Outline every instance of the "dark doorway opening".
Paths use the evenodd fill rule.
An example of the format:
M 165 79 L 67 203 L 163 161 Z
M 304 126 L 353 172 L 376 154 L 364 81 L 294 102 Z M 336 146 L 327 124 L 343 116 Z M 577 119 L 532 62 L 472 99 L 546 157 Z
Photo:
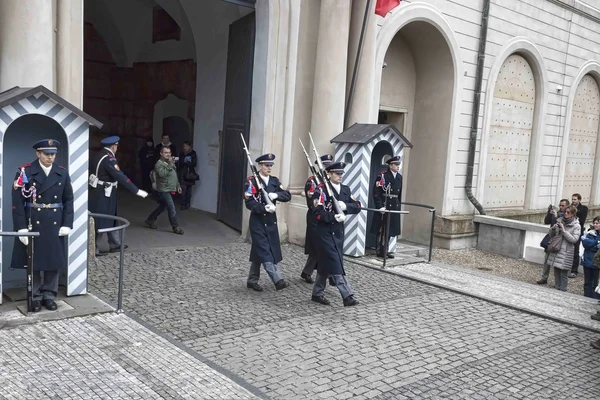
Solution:
M 35 142 L 45 139 L 55 139 L 61 143 L 54 163 L 68 168 L 68 140 L 62 127 L 51 118 L 36 114 L 29 114 L 21 117 L 14 121 L 7 129 L 3 141 L 3 149 L 2 214 L 2 226 L 4 231 L 13 231 L 12 206 L 12 193 L 14 180 L 19 166 L 33 161 L 37 159 L 35 151 L 32 147 Z M 6 237 L 2 239 L 2 285 L 4 292 L 8 289 L 26 287 L 26 274 L 24 269 L 10 269 L 14 239 Z
M 249 145 L 253 67 L 255 34 L 255 13 L 252 13 L 230 24 L 229 35 L 223 129 L 221 142 L 219 194 L 217 210 L 217 218 L 240 232 L 242 228 L 242 213 L 243 185 L 246 174 L 247 166 L 246 156 L 242 148 L 240 132 Z
M 163 119 L 163 126 L 162 135 L 167 134 L 170 136 L 170 140 L 175 146 L 178 152 L 173 156 L 177 156 L 182 150 L 183 144 L 186 141 L 193 142 L 192 132 L 187 122 L 184 118 L 177 116 L 171 116 Z
M 373 186 L 378 173 L 388 168 L 387 167 L 386 161 L 393 156 L 393 149 L 390 143 L 386 141 L 380 141 L 373 149 L 371 157 L 370 174 L 369 185 L 370 183 L 369 192 L 369 208 L 374 208 L 373 191 Z M 376 234 L 372 234 L 370 231 L 373 216 L 367 219 L 367 223 L 366 248 L 376 248 Z

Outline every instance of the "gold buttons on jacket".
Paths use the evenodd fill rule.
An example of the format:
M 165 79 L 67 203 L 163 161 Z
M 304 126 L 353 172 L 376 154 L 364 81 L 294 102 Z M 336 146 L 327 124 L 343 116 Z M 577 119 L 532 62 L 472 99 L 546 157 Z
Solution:
M 36 186 L 36 184 L 37 183 L 33 182 L 33 186 Z
M 59 182 L 58 185 L 61 185 L 61 182 Z
M 37 211 L 41 211 L 41 208 L 37 208 Z
M 54 224 L 55 225 L 58 223 L 55 221 Z
M 41 195 L 38 195 L 38 198 L 41 198 Z
M 57 196 L 55 194 L 54 198 L 57 199 Z
M 52 211 L 57 212 L 57 209 L 56 208 Z
M 40 221 L 36 221 L 36 224 L 40 224 Z

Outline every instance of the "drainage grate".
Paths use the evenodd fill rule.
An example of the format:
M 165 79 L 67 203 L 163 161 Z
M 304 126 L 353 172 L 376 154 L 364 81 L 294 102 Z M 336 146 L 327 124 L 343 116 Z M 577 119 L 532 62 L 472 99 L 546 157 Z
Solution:
M 476 269 L 484 271 L 492 271 L 492 268 L 486 267 L 476 267 Z

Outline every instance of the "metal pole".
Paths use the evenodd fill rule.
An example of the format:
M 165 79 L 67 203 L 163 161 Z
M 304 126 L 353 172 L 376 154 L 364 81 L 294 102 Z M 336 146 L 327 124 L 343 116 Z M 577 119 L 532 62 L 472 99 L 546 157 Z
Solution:
M 389 237 L 389 233 L 390 213 L 386 213 L 385 217 L 384 242 L 384 249 L 383 256 L 384 254 L 383 268 L 387 267 L 386 266 L 386 262 L 388 257 Z
M 119 272 L 118 296 L 118 302 L 117 313 L 124 313 L 123 306 L 123 295 L 124 269 L 124 229 L 120 229 L 120 249 Z
M 435 209 L 431 210 L 431 216 L 432 214 L 431 225 L 430 234 L 429 249 L 428 262 L 431 262 L 432 254 L 433 239 L 434 231 L 434 227 L 436 211 Z
M 33 251 L 33 247 L 34 237 L 29 237 L 29 241 L 27 247 L 27 307 L 27 312 L 29 313 L 33 311 Z

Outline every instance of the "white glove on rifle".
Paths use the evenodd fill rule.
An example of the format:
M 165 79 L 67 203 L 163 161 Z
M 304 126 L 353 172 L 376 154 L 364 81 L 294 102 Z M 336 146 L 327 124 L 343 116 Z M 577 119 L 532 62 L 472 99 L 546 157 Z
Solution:
M 71 228 L 64 226 L 60 228 L 59 231 L 58 235 L 61 236 L 66 236 L 71 232 Z
M 274 213 L 276 210 L 276 206 L 272 205 L 266 205 L 265 208 L 266 211 L 270 213 Z
M 269 193 L 268 195 L 271 200 L 274 200 L 278 198 L 278 194 L 276 193 Z
M 148 192 L 147 192 L 143 190 L 139 189 L 136 194 L 138 196 L 144 198 L 148 196 Z
M 29 237 L 25 236 L 20 236 L 19 239 L 25 246 L 27 246 L 29 241 Z M 18 233 L 25 233 L 29 231 L 28 229 L 22 229 L 18 230 Z
M 595 288 L 595 292 L 599 294 L 600 294 L 600 285 L 599 285 Z
M 385 215 L 386 208 L 385 207 L 381 207 L 379 210 L 381 211 L 381 214 Z
M 343 201 L 339 201 L 338 204 L 339 204 L 342 211 L 346 211 L 347 210 L 347 206 L 346 205 Z
M 346 218 L 347 217 L 343 214 L 335 214 L 335 218 L 337 222 L 344 222 Z

